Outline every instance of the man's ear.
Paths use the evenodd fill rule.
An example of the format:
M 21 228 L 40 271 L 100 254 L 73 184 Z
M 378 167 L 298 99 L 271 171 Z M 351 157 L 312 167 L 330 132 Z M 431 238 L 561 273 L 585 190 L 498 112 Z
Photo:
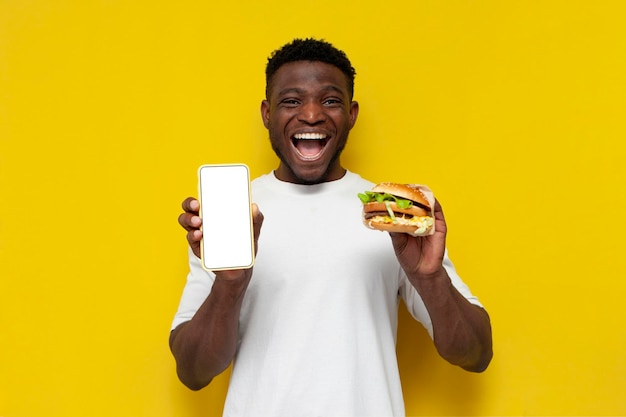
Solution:
M 262 101 L 261 106 L 261 115 L 263 122 L 264 125 L 268 130 L 269 128 L 270 110 L 270 106 L 269 101 L 266 99 Z
M 350 130 L 355 125 L 358 115 L 359 109 L 359 105 L 357 101 L 352 101 L 350 105 Z

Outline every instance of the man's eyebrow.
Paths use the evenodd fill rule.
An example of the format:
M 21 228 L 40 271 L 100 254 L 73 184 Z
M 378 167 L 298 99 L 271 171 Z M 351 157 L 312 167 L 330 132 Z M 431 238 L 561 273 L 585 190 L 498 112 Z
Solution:
M 280 96 L 286 95 L 291 93 L 300 94 L 304 92 L 304 90 L 300 88 L 296 87 L 290 87 L 279 91 L 278 94 Z
M 278 92 L 278 95 L 281 96 L 293 93 L 297 94 L 301 94 L 305 93 L 305 90 L 301 88 L 297 87 L 288 87 Z M 331 91 L 336 92 L 344 95 L 344 91 L 340 88 L 339 87 L 332 84 L 330 84 L 321 88 L 320 91 L 325 92 Z
M 321 89 L 325 92 L 327 91 L 331 91 L 336 92 L 342 95 L 345 93 L 341 88 L 333 84 L 330 84 Z

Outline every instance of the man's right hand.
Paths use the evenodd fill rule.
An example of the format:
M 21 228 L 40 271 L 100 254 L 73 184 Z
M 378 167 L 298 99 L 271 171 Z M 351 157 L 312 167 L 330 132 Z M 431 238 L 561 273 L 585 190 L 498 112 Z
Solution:
M 201 218 L 199 216 L 199 211 L 200 205 L 198 200 L 192 197 L 188 197 L 182 202 L 183 213 L 179 215 L 178 220 L 179 224 L 187 231 L 187 240 L 194 254 L 200 259 L 200 243 L 202 239 L 202 232 L 200 229 L 202 222 Z
M 178 220 L 179 224 L 187 231 L 187 240 L 194 254 L 200 259 L 200 245 L 203 235 L 201 230 L 202 220 L 199 216 L 199 211 L 200 205 L 198 200 L 192 197 L 188 197 L 182 202 L 183 213 L 179 215 Z M 260 211 L 257 205 L 253 203 L 252 209 L 254 233 L 255 253 L 258 249 L 258 239 L 260 234 L 260 230 L 263 222 L 263 215 Z

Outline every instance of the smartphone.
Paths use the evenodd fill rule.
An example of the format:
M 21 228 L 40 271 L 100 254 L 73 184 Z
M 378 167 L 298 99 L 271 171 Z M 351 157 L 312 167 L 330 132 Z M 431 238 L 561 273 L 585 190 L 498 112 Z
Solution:
M 252 267 L 254 263 L 254 236 L 251 205 L 250 176 L 248 167 L 244 164 L 225 164 L 221 165 L 202 165 L 199 169 L 199 189 L 200 215 L 202 223 L 203 238 L 201 242 L 201 259 L 203 268 L 210 271 L 236 269 L 244 269 Z

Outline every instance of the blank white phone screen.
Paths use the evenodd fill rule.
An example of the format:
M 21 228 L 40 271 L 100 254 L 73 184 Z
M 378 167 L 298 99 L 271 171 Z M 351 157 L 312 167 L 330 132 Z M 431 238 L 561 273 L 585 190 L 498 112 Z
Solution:
M 199 168 L 200 208 L 200 215 L 202 222 L 203 238 L 201 244 L 202 267 L 209 270 L 241 269 L 251 267 L 254 262 L 254 250 L 249 171 L 247 166 L 242 164 L 231 165 L 204 165 Z

